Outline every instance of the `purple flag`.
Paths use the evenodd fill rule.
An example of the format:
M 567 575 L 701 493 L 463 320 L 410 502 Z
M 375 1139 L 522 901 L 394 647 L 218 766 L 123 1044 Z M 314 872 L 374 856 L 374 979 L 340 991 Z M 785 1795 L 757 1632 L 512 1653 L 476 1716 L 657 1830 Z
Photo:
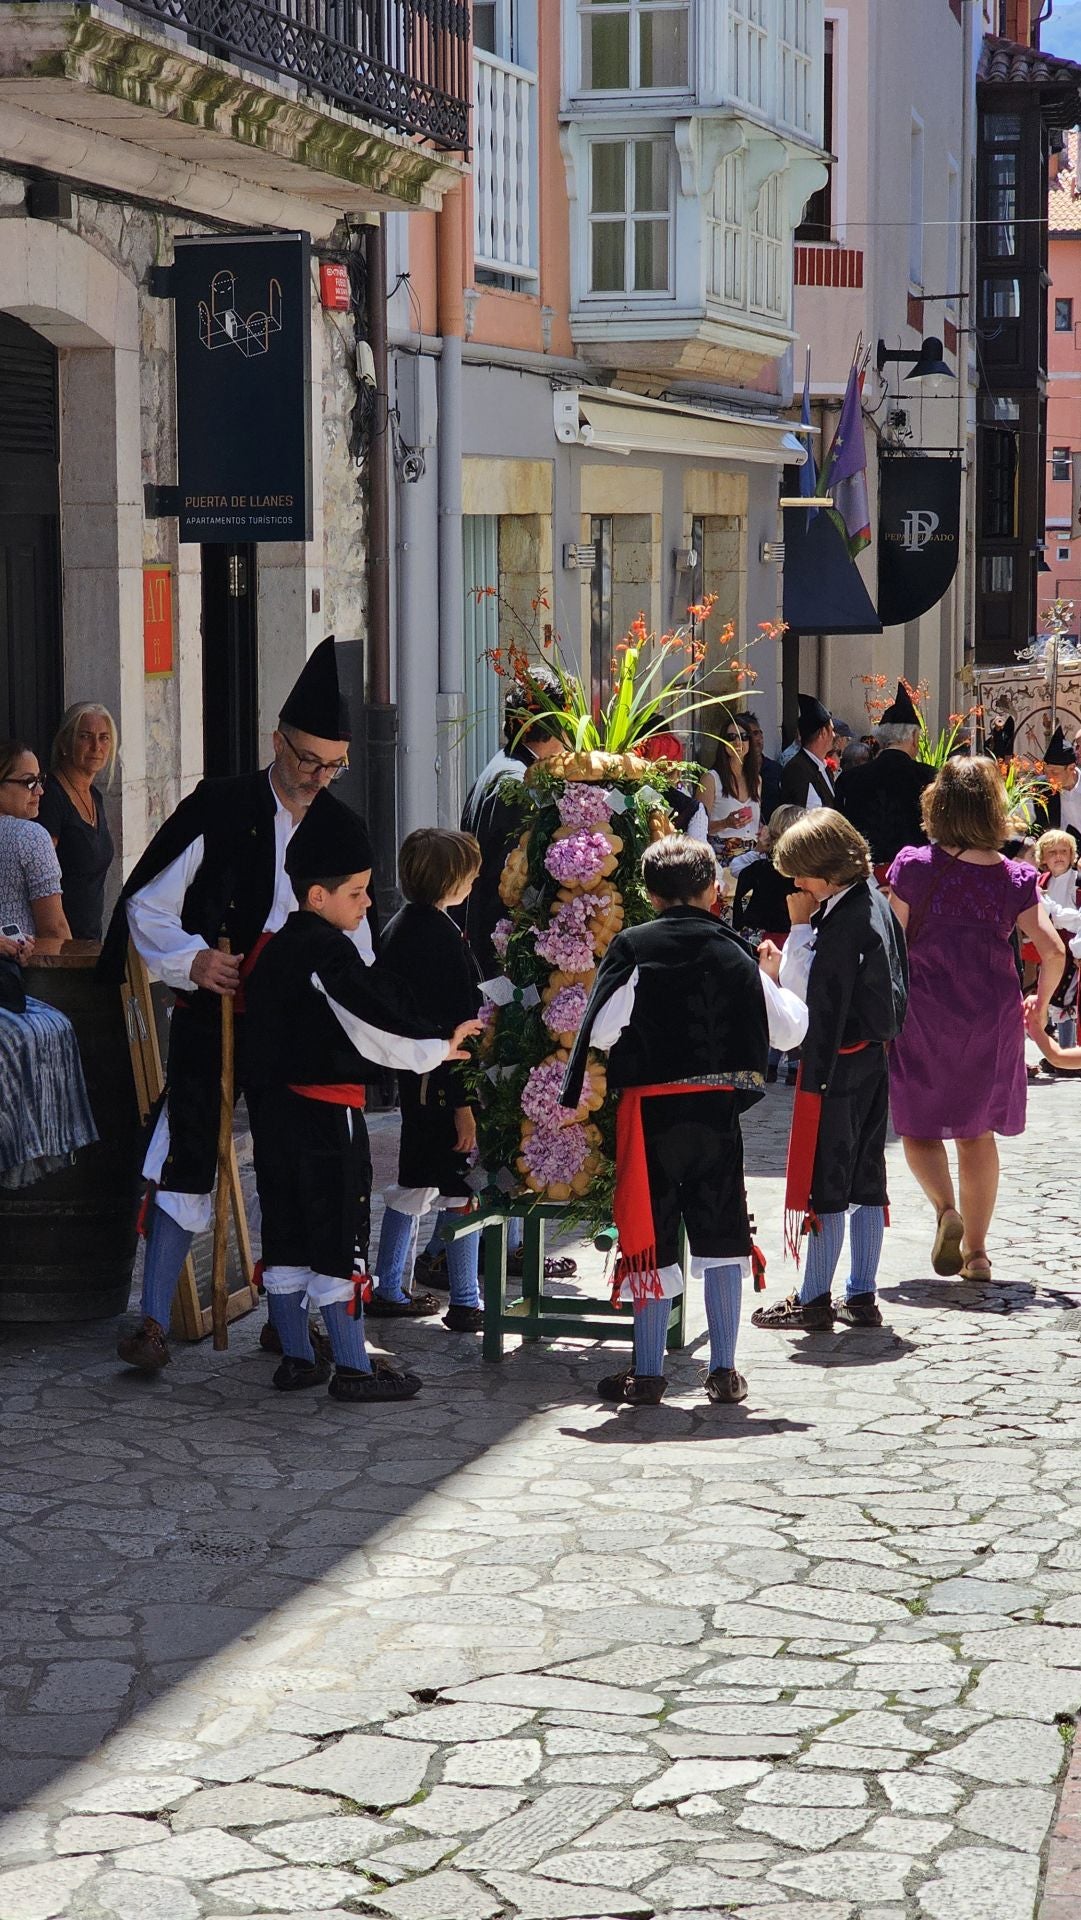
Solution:
M 854 559 L 871 541 L 869 502 L 866 474 L 866 454 L 862 416 L 862 376 L 853 362 L 835 436 L 824 461 L 818 484 L 818 493 L 832 495 L 834 502 L 831 514 L 846 542 L 850 558 Z

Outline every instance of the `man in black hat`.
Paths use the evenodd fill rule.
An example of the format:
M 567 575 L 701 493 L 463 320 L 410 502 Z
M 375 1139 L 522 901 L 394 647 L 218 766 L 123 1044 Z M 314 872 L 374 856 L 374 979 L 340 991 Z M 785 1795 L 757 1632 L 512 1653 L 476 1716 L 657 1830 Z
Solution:
M 926 844 L 921 812 L 921 795 L 935 777 L 935 769 L 917 760 L 920 718 L 904 682 L 898 682 L 896 700 L 884 711 L 874 734 L 880 750 L 870 763 L 842 774 L 837 785 L 836 806 L 868 841 L 877 875 L 880 881 L 902 847 Z
M 1081 774 L 1073 747 L 1066 744 L 1062 727 L 1057 725 L 1044 753 L 1044 764 L 1053 790 L 1047 800 L 1047 825 L 1070 833 L 1081 853 Z
M 835 739 L 833 721 L 828 709 L 816 698 L 801 693 L 798 697 L 799 710 L 798 729 L 800 748 L 784 766 L 781 777 L 781 791 L 784 802 L 811 810 L 820 806 L 833 807 L 835 803 L 834 784 L 825 760 Z
M 504 745 L 483 768 L 466 799 L 460 822 L 461 831 L 474 835 L 481 848 L 481 869 L 464 909 L 461 923 L 484 979 L 501 971 L 501 963 L 491 944 L 492 933 L 506 911 L 498 892 L 506 858 L 523 831 L 523 818 L 519 809 L 500 799 L 500 787 L 506 779 L 522 780 L 532 763 L 567 750 L 567 743 L 554 720 L 546 717 L 547 699 L 557 700 L 560 692 L 557 678 L 541 665 L 530 667 L 527 680 L 515 679 L 505 696 Z
M 347 708 L 339 687 L 333 636 L 312 653 L 281 710 L 271 766 L 252 774 L 203 780 L 165 822 L 137 863 L 113 915 L 99 965 L 107 978 L 122 978 L 129 937 L 152 973 L 178 994 L 171 1024 L 165 1095 L 143 1169 L 154 1196 L 149 1212 L 140 1328 L 117 1342 L 119 1358 L 141 1369 L 155 1371 L 169 1362 L 166 1338 L 173 1296 L 194 1234 L 210 1225 L 219 1106 L 221 1000 L 230 995 L 236 1008 L 237 1092 L 244 1091 L 243 982 L 263 945 L 283 924 L 296 903 L 285 863 L 286 847 L 313 800 L 347 766 L 350 728 Z M 371 935 L 362 921 L 355 943 L 364 957 L 371 958 Z M 222 935 L 228 939 L 228 953 L 216 950 Z

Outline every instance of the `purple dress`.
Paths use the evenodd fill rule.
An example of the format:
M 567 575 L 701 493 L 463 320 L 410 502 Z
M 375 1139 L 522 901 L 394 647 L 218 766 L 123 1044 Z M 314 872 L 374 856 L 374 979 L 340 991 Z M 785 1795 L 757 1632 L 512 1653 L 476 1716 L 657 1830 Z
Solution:
M 909 929 L 916 934 L 909 947 L 910 997 L 904 1026 L 890 1053 L 890 1092 L 893 1123 L 898 1135 L 929 1139 L 972 1138 L 988 1132 L 1011 1136 L 1025 1131 L 1027 1085 L 1022 998 L 1010 936 L 1018 917 L 1039 900 L 1035 869 L 1007 859 L 991 867 L 955 859 L 935 847 L 903 848 L 887 875 L 889 887 L 909 908 Z

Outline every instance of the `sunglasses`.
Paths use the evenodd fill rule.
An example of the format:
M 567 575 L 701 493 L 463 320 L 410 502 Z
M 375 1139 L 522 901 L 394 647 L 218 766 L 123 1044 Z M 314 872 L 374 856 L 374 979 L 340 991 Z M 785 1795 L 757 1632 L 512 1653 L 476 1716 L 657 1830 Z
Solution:
M 41 774 L 33 776 L 7 777 L 0 781 L 0 784 L 11 784 L 23 787 L 30 795 L 36 791 L 44 791 L 46 780 Z

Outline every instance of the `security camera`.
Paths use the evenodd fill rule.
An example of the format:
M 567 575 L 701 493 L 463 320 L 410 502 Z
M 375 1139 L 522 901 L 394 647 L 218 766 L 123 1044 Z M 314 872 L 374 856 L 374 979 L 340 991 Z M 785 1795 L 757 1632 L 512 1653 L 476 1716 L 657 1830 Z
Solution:
M 368 340 L 358 339 L 356 343 L 356 365 L 357 377 L 361 384 L 373 387 L 377 384 L 374 357 Z

